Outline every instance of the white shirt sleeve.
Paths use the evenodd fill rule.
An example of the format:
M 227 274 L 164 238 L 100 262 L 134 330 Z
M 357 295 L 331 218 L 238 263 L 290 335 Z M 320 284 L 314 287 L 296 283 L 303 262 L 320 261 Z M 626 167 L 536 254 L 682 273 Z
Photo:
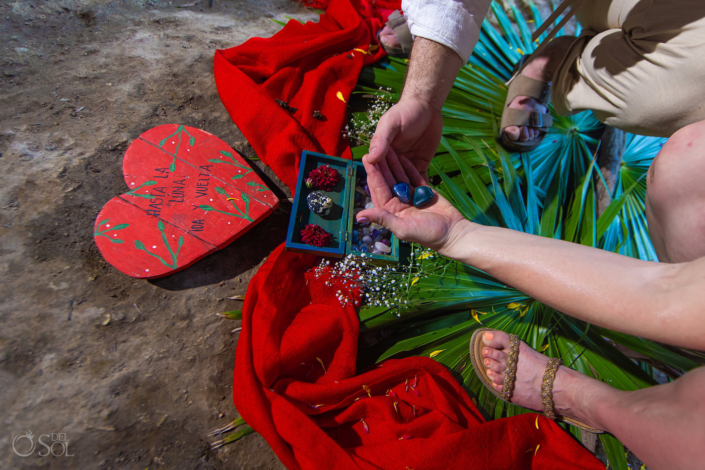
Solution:
M 479 39 L 482 23 L 487 14 L 491 0 L 402 0 L 402 8 L 412 35 L 422 37 L 444 45 L 454 50 L 466 63 Z

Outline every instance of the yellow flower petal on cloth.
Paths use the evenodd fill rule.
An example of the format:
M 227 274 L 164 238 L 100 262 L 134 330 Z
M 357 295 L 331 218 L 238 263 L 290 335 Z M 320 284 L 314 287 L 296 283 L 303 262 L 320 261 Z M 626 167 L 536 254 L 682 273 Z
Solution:
M 429 357 L 432 358 L 433 358 L 440 354 L 441 352 L 445 351 L 445 349 L 443 350 L 437 350 L 430 353 Z
M 412 286 L 416 284 L 419 280 L 420 279 L 419 277 L 415 277 L 412 281 L 411 284 Z
M 521 305 L 522 304 L 515 302 L 511 302 L 513 303 L 509 303 L 507 306 L 508 309 L 516 309 L 520 307 Z
M 343 95 L 342 92 L 338 91 L 336 94 L 337 98 L 346 103 L 346 100 L 345 100 Z

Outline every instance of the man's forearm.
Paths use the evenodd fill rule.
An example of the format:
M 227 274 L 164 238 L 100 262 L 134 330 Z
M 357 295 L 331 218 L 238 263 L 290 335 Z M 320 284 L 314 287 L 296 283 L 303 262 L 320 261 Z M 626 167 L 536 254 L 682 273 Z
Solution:
M 442 254 L 482 270 L 538 300 L 574 317 L 611 329 L 695 349 L 705 349 L 705 315 L 701 306 L 705 301 L 705 259 L 678 265 L 647 262 L 568 242 L 536 236 L 501 228 L 480 226 L 464 221 L 455 231 L 452 241 Z
M 463 62 L 460 56 L 449 47 L 421 37 L 417 37 L 414 43 L 402 95 L 402 98 L 414 98 L 428 103 L 432 108 L 440 111 L 448 95 Z

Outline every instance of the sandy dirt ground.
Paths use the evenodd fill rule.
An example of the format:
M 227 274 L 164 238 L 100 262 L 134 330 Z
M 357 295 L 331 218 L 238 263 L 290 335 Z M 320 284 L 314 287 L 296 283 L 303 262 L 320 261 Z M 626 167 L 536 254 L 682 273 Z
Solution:
M 207 0 L 196 2 L 73 0 L 0 2 L 0 300 L 0 468 L 91 468 L 266 469 L 283 467 L 262 437 L 256 434 L 213 452 L 206 434 L 239 416 L 231 400 L 233 362 L 239 322 L 217 318 L 214 313 L 241 308 L 241 303 L 226 298 L 245 293 L 249 280 L 271 251 L 284 240 L 289 216 L 280 210 L 233 244 L 177 274 L 156 281 L 135 280 L 118 272 L 102 259 L 92 239 L 94 218 L 105 203 L 126 189 L 121 172 L 122 157 L 129 144 L 144 131 L 159 124 L 178 123 L 198 127 L 218 136 L 249 157 L 255 155 L 220 103 L 213 78 L 212 61 L 215 49 L 235 46 L 254 36 L 269 37 L 281 28 L 269 19 L 286 20 L 285 15 L 308 21 L 318 16 L 289 0 L 215 0 L 211 9 Z M 32 456 L 20 457 L 12 449 L 13 438 L 29 431 L 47 443 L 68 441 L 69 458 L 60 443 L 52 448 L 57 455 L 39 456 L 47 450 L 39 444 Z M 288 196 L 280 183 L 266 169 L 260 172 L 270 187 L 280 186 L 279 197 Z M 17 441 L 19 451 L 26 451 L 30 443 L 24 438 Z

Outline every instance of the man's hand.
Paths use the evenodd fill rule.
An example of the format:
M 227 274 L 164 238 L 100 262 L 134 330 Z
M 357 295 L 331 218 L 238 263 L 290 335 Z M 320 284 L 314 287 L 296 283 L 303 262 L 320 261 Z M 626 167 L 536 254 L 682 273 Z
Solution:
M 456 240 L 466 231 L 472 228 L 470 223 L 444 198 L 435 192 L 432 204 L 420 209 L 408 204 L 404 204 L 397 198 L 393 196 L 390 188 L 397 182 L 406 182 L 414 186 L 423 186 L 427 184 L 412 163 L 404 157 L 396 155 L 392 149 L 389 154 L 387 160 L 375 165 L 370 162 L 368 157 L 364 157 L 363 161 L 367 174 L 367 182 L 375 208 L 360 211 L 357 217 L 358 221 L 366 219 L 381 225 L 390 230 L 400 239 L 418 243 L 443 254 L 450 251 Z
M 415 167 L 425 180 L 428 180 L 427 171 L 431 161 L 437 150 L 442 134 L 442 118 L 440 110 L 433 109 L 429 104 L 415 97 L 403 97 L 400 101 L 388 110 L 381 118 L 371 142 L 367 161 L 374 166 L 386 160 L 391 146 L 396 154 L 407 158 Z
M 457 53 L 448 47 L 424 38 L 417 38 L 414 43 L 402 95 L 399 102 L 391 108 L 380 120 L 370 145 L 368 160 L 372 165 L 378 165 L 389 158 L 391 148 L 399 156 L 406 157 L 426 180 L 430 162 L 437 150 L 442 134 L 442 119 L 441 110 L 463 61 Z

